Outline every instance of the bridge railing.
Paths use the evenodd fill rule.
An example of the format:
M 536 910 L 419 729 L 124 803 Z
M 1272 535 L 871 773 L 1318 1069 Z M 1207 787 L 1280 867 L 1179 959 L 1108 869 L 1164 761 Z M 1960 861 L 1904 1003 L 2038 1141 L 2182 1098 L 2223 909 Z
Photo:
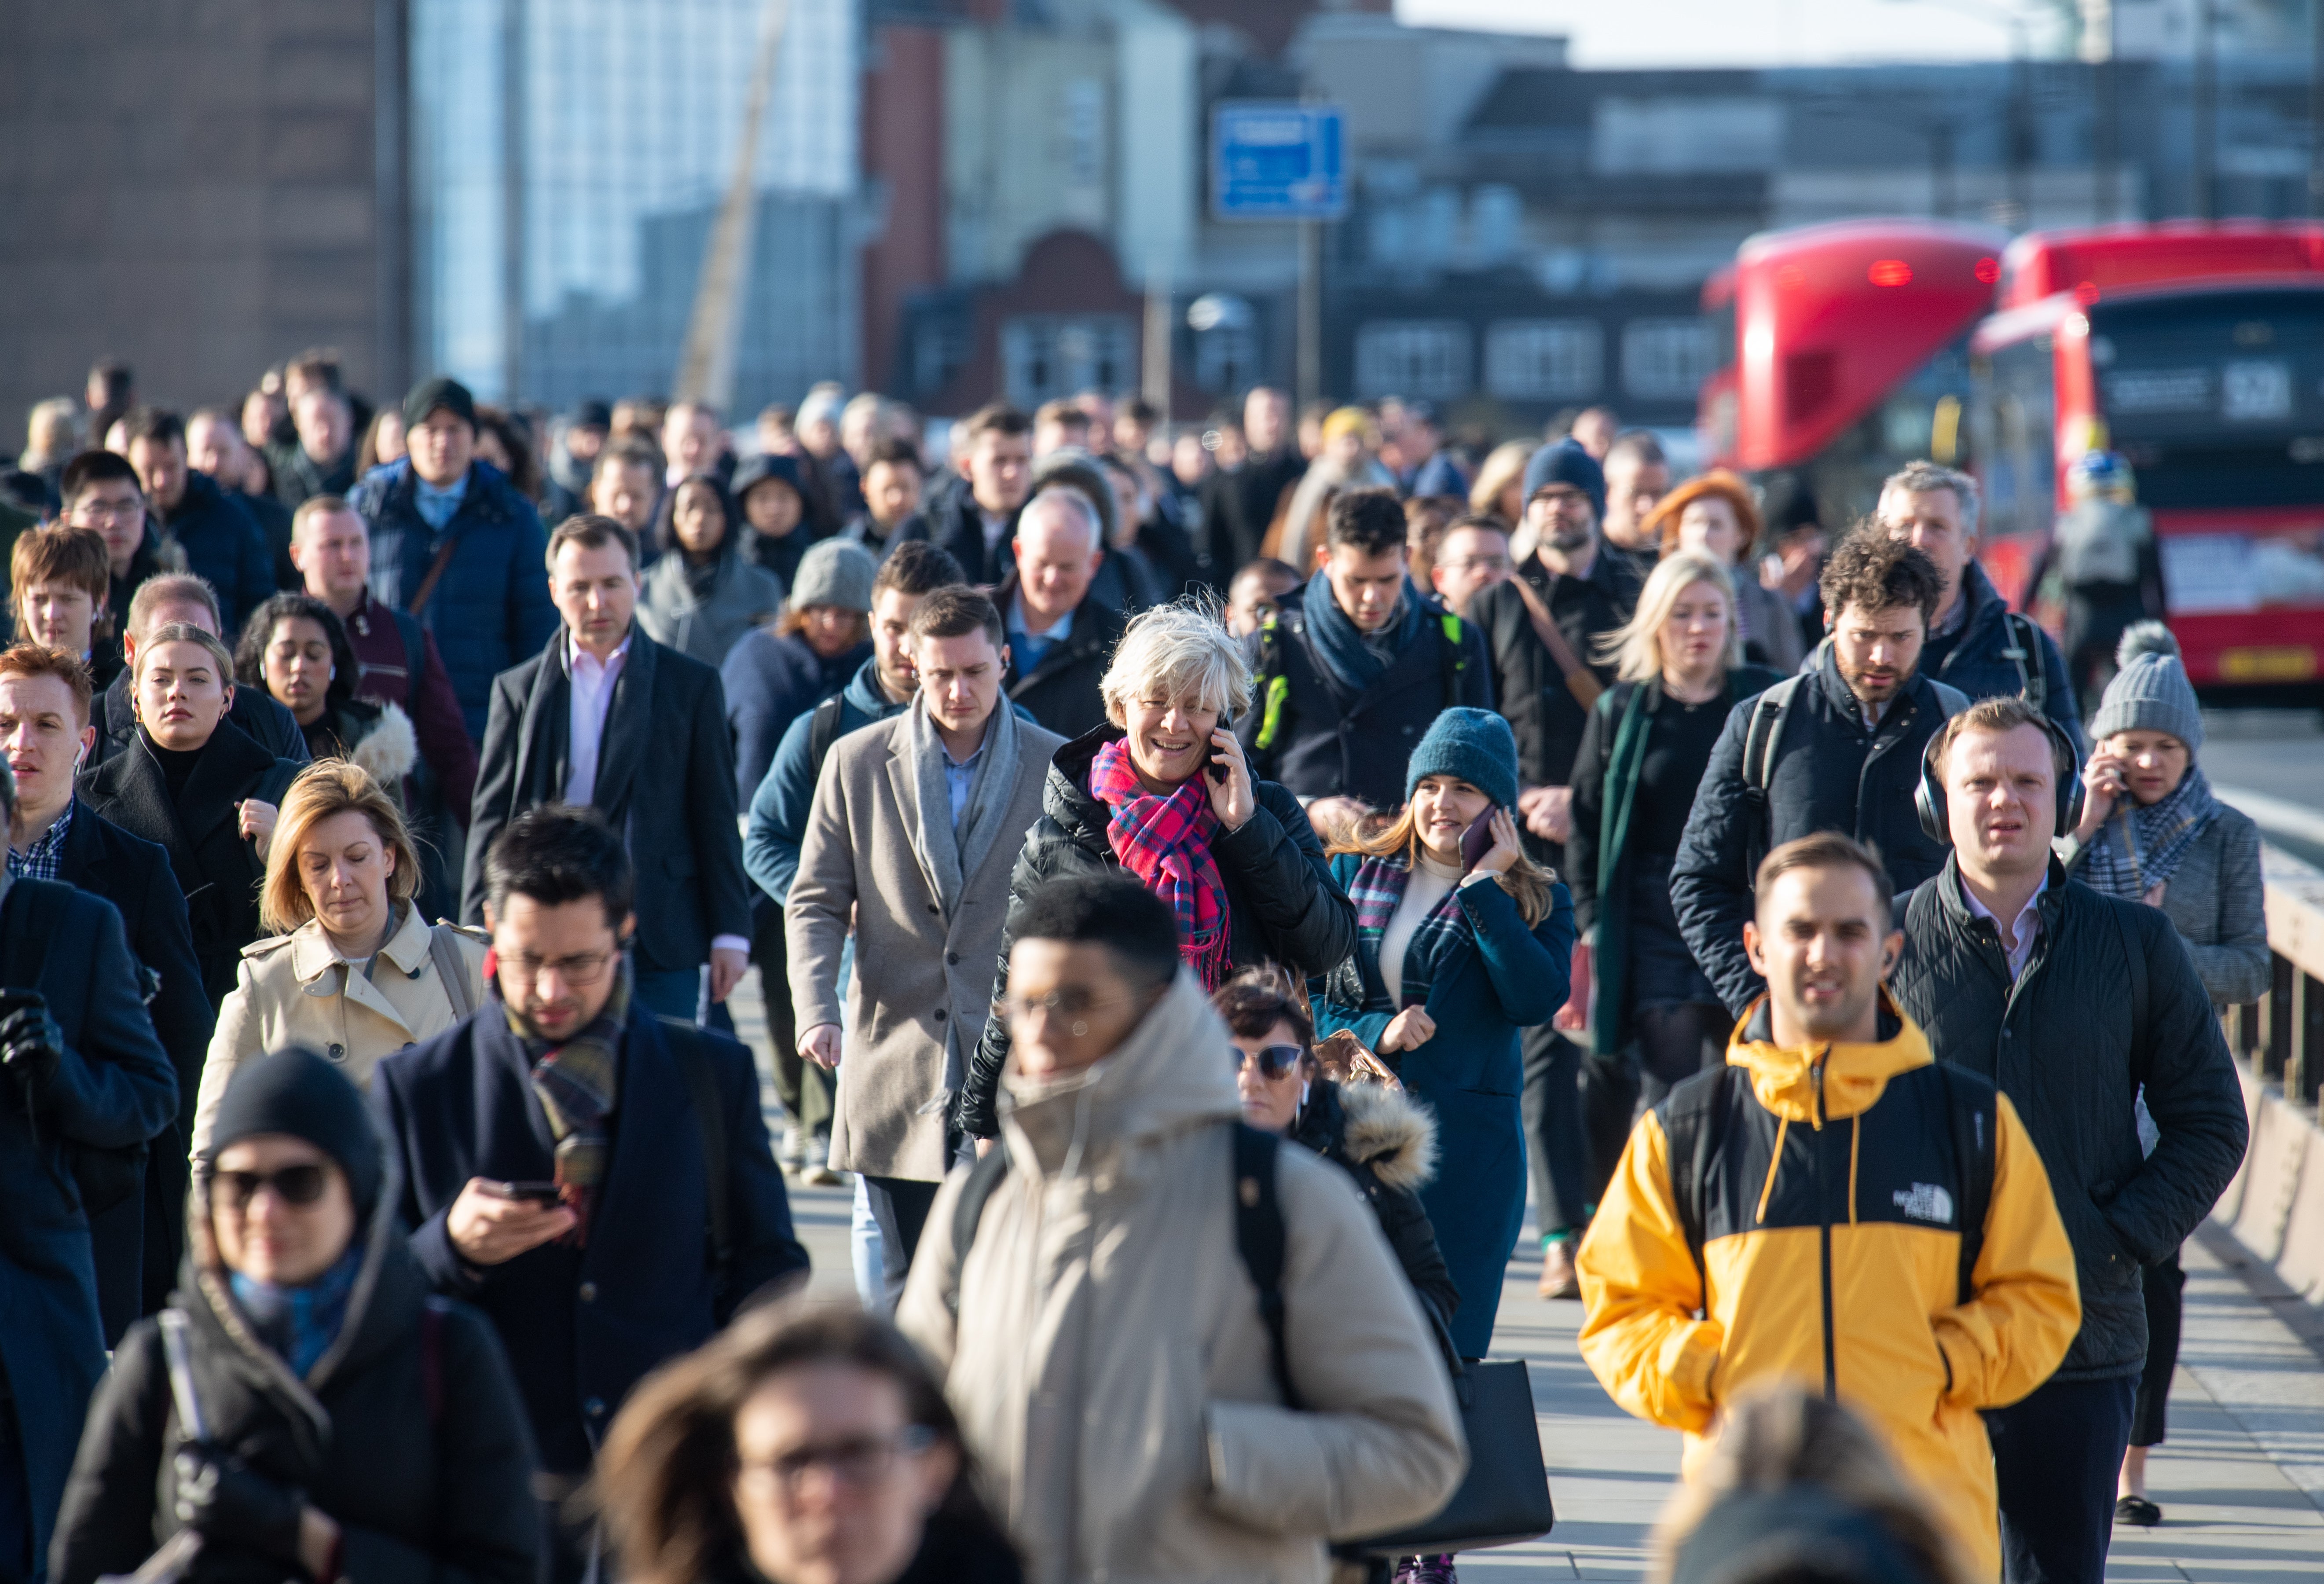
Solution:
M 2315 1118 L 2324 1081 L 2324 873 L 2270 845 L 2264 849 L 2267 927 L 2273 970 L 2271 990 L 2261 1001 L 2230 1009 L 2225 1022 L 2229 1045 L 2264 1084 L 2278 1085 L 2286 1102 Z

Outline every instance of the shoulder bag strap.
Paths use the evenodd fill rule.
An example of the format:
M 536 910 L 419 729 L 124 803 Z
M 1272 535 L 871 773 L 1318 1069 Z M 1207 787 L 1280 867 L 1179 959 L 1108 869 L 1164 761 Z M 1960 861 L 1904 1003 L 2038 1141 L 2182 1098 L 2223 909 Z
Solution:
M 1605 688 L 1581 659 L 1556 624 L 1539 591 L 1520 573 L 1509 580 L 1517 588 L 1535 633 L 1560 669 L 1569 692 L 1585 711 L 1592 706 Z
M 993 1148 L 975 1160 L 954 1206 L 953 1220 L 954 1276 L 946 1302 L 956 1320 L 960 1305 L 960 1275 L 977 1234 L 986 1204 L 1010 1168 L 1010 1161 L 1005 1141 L 997 1141 Z
M 822 768 L 828 754 L 839 736 L 844 705 L 840 695 L 834 695 L 816 704 L 810 720 L 807 741 L 810 761 L 810 784 L 819 782 Z
M 476 1002 L 469 983 L 453 926 L 440 921 L 430 929 L 429 954 L 452 1007 L 456 1020 L 465 1021 L 476 1011 Z
M 420 615 L 448 567 L 457 548 L 458 537 L 448 533 L 438 548 L 420 584 L 406 607 L 409 613 L 416 618 Z M 407 657 L 416 677 L 419 667 L 419 659 Z

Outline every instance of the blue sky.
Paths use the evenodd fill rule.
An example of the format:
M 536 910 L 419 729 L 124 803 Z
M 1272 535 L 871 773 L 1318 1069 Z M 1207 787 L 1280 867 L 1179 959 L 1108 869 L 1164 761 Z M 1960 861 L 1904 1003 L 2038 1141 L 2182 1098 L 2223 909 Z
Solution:
M 1408 24 L 1566 34 L 1573 64 L 1587 67 L 1762 65 L 1845 62 L 2006 59 L 2010 50 L 2005 0 L 1397 0 L 1396 15 Z M 2021 14 L 2039 19 L 2057 14 L 2050 7 L 2020 6 Z M 2032 34 L 2039 54 L 2047 36 L 2038 20 Z

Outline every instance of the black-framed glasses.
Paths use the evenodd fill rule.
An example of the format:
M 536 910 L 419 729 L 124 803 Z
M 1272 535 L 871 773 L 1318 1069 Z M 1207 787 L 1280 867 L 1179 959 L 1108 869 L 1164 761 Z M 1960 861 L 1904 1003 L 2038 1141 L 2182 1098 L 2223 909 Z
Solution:
M 786 1495 L 795 1495 L 809 1472 L 821 1469 L 836 1483 L 861 1489 L 886 1479 L 899 1457 L 918 1455 L 931 1450 L 937 1439 L 934 1430 L 914 1423 L 889 1436 L 866 1435 L 841 1439 L 824 1444 L 803 1447 L 766 1459 L 740 1460 L 739 1467 L 743 1475 L 772 1480 Z
M 322 1196 L 328 1181 L 325 1166 L 318 1163 L 302 1163 L 268 1173 L 218 1170 L 213 1175 L 214 1191 L 235 1213 L 243 1213 L 261 1189 L 270 1189 L 282 1203 L 301 1209 L 315 1204 Z
M 1305 1050 L 1296 1044 L 1275 1044 L 1263 1046 L 1256 1051 L 1245 1051 L 1239 1047 L 1231 1047 L 1236 1071 L 1240 1072 L 1245 1064 L 1255 1063 L 1263 1077 L 1271 1081 L 1278 1080 L 1297 1068 L 1305 1057 Z

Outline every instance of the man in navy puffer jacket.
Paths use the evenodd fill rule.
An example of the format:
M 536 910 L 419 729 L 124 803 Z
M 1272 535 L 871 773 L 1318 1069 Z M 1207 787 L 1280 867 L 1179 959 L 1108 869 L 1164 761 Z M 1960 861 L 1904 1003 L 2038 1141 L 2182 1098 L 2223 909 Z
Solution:
M 540 652 L 559 623 L 548 590 L 545 531 L 532 505 L 497 469 L 474 458 L 476 428 L 474 399 L 458 382 L 438 377 L 416 386 L 404 404 L 408 458 L 374 470 L 356 485 L 351 502 L 369 525 L 373 555 L 372 594 L 385 603 L 413 612 L 435 640 L 472 739 L 481 741 L 495 675 Z

